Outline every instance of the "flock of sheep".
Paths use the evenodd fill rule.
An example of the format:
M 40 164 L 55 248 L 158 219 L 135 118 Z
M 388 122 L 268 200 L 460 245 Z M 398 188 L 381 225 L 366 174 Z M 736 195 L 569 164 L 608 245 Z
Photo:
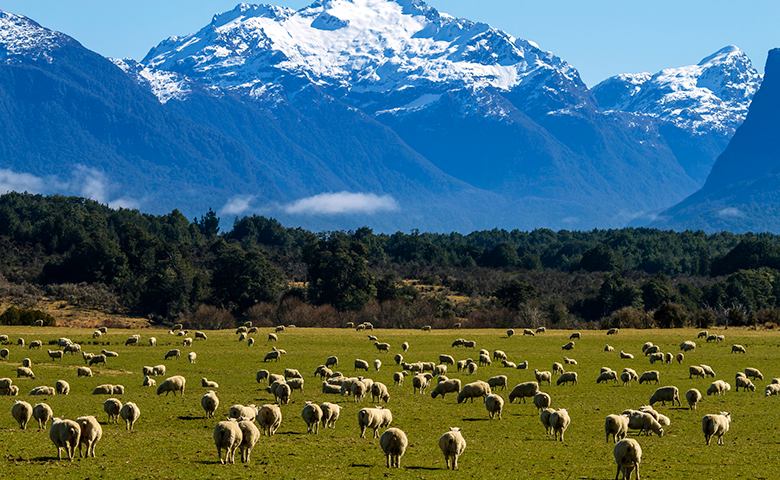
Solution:
M 497 392 L 509 388 L 506 374 L 463 384 L 460 379 L 446 377 L 450 368 L 467 375 L 477 375 L 478 369 L 499 361 L 504 368 L 528 369 L 528 361 L 516 365 L 502 350 L 476 350 L 476 342 L 460 338 L 454 341 L 451 346 L 474 351 L 476 362 L 470 358 L 458 361 L 448 354 L 440 354 L 437 361 L 405 363 L 403 354 L 410 348 L 406 341 L 392 359 L 399 370 L 392 375 L 394 387 L 403 387 L 406 377 L 411 375 L 412 393 L 425 394 L 429 389 L 432 398 L 456 395 L 458 404 L 481 398 L 490 419 L 501 419 L 505 401 Z M 274 374 L 265 369 L 257 370 L 255 377 L 257 383 L 268 383 L 265 391 L 274 396 L 276 403 L 261 405 L 234 405 L 228 409 L 227 418 L 217 423 L 212 436 L 221 463 L 234 463 L 235 450 L 239 450 L 242 462 L 249 462 L 252 449 L 263 434 L 272 437 L 282 422 L 282 406 L 288 405 L 294 390 L 303 393 L 304 377 L 297 369 L 285 368 L 283 374 Z M 340 364 L 337 356 L 329 356 L 313 373 L 321 379 L 322 393 L 343 396 L 360 403 L 366 397 L 386 405 L 360 409 L 356 416 L 361 439 L 370 428 L 385 455 L 388 467 L 398 467 L 409 445 L 406 432 L 390 426 L 394 418 L 389 408 L 390 390 L 386 385 L 362 376 L 348 376 L 333 370 Z M 674 386 L 659 386 L 649 399 L 648 405 L 605 416 L 606 439 L 615 442 L 614 455 L 619 475 L 629 478 L 641 463 L 642 449 L 636 439 L 626 438 L 629 430 L 661 436 L 671 421 L 652 407 L 658 403 L 680 405 L 679 389 Z M 73 420 L 55 417 L 48 404 L 16 401 L 11 412 L 20 429 L 25 429 L 30 419 L 36 419 L 41 429 L 51 420 L 50 437 L 60 460 L 63 447 L 71 461 L 76 450 L 86 446 L 87 456 L 95 457 L 95 446 L 102 438 L 102 429 L 95 416 L 83 416 Z M 566 408 L 552 409 L 552 395 L 539 389 L 541 385 L 551 386 L 555 374 L 557 385 L 578 385 L 578 372 L 564 370 L 578 363 L 565 355 L 562 363 L 554 362 L 552 372 L 533 369 L 536 380 L 517 384 L 508 395 L 509 403 L 532 400 L 546 433 L 561 442 L 572 420 Z M 335 402 L 317 403 L 306 401 L 300 414 L 310 434 L 318 434 L 319 426 L 334 429 L 342 408 Z M 79 344 L 62 337 L 57 342 L 61 350 L 46 351 L 52 361 L 62 360 L 66 353 L 79 353 L 87 366 L 77 367 L 77 376 L 92 377 L 91 365 L 104 364 L 119 354 L 103 349 L 99 355 L 82 352 Z M 467 445 L 460 428 L 449 428 L 437 442 L 448 468 L 455 470 Z M 627 385 L 634 381 L 660 384 L 659 370 L 649 370 L 639 375 L 631 367 L 618 372 L 604 366 L 595 381 Z M 112 397 L 102 403 L 110 423 L 123 419 L 127 430 L 132 430 L 142 411 L 134 402 L 123 403 Z M 732 420 L 728 411 L 702 417 L 702 430 L 707 446 L 715 435 L 720 446 Z M 648 342 L 641 349 L 651 363 L 683 363 L 686 352 L 696 351 L 695 341 L 684 341 L 677 356 L 661 352 L 659 347 Z M 213 418 L 220 404 L 216 391 L 218 384 L 203 377 L 200 385 L 208 389 L 200 402 L 207 418 Z M 179 374 L 164 379 L 157 388 L 157 395 L 172 393 L 184 396 L 186 379 Z M 735 388 L 756 391 L 751 379 L 764 379 L 759 369 L 749 367 L 735 376 Z M 28 395 L 67 395 L 71 388 L 66 380 L 57 380 L 55 387 L 37 386 Z M 143 386 L 157 387 L 156 377 L 165 375 L 166 365 L 143 366 Z M 380 371 L 384 362 L 353 359 L 354 372 Z M 95 387 L 93 395 L 122 395 L 126 389 L 121 385 L 102 384 Z M 690 365 L 689 378 L 716 377 L 715 372 L 708 365 Z M 19 390 L 11 378 L 0 378 L 0 395 L 18 396 Z M 722 395 L 732 387 L 724 380 L 715 380 L 707 391 L 707 395 Z M 684 394 L 690 409 L 695 410 L 703 395 L 694 387 Z M 259 331 L 247 324 L 236 331 L 240 342 L 255 343 L 249 335 Z M 379 355 L 391 353 L 391 345 L 368 335 Z M 183 336 L 182 346 L 193 346 L 193 340 L 181 326 L 176 326 L 168 333 Z M 279 362 L 285 351 L 275 347 L 263 357 L 263 362 Z M 17 377 L 35 377 L 28 358 L 17 369 Z M 776 378 L 765 388 L 765 396 L 780 395 L 780 378 Z M 575 332 L 561 349 L 571 353 L 581 335 Z M 698 334 L 707 341 L 722 342 L 726 338 L 703 331 Z M 172 348 L 164 355 L 164 360 L 181 358 L 181 350 Z M 285 327 L 279 327 L 267 337 L 269 342 L 277 342 Z M 126 339 L 125 346 L 138 345 L 141 340 L 138 334 Z M 546 332 L 543 327 L 536 330 L 525 329 L 523 334 L 532 336 Z M 732 345 L 732 353 L 747 353 L 743 345 Z M 374 330 L 370 324 L 360 324 L 357 332 Z M 106 328 L 93 332 L 93 339 L 107 334 Z M 208 340 L 204 332 L 194 332 L 194 339 Z M 0 358 L 7 360 L 10 352 L 6 347 L 0 351 Z M 634 359 L 633 355 L 620 350 L 620 359 Z M 36 339 L 28 347 L 42 349 L 42 342 Z M 186 358 L 195 363 L 197 355 L 191 351 Z M 149 346 L 157 346 L 156 337 L 149 337 Z M 610 329 L 606 335 L 618 335 L 618 329 Z M 0 335 L 0 342 L 8 342 L 8 336 Z M 25 341 L 19 338 L 16 345 L 25 346 Z M 608 345 L 603 349 L 609 353 L 615 349 Z M 514 331 L 509 329 L 506 336 L 512 338 Z

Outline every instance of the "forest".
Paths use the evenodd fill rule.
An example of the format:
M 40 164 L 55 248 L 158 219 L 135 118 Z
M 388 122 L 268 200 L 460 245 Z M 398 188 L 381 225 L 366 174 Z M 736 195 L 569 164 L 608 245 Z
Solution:
M 0 196 L 0 296 L 9 307 L 0 317 L 2 324 L 24 324 L 39 319 L 52 320 L 35 309 L 42 300 L 51 299 L 144 317 L 156 324 L 183 323 L 193 328 L 230 328 L 249 319 L 256 325 L 341 326 L 348 322 L 370 321 L 379 328 L 447 328 L 459 322 L 463 328 L 507 327 L 588 328 L 667 328 L 716 325 L 776 328 L 780 317 L 780 237 L 769 233 L 747 234 L 662 231 L 644 228 L 580 231 L 538 229 L 529 232 L 498 229 L 462 234 L 423 233 L 418 231 L 379 234 L 366 227 L 351 231 L 316 232 L 282 226 L 277 220 L 256 215 L 236 218 L 232 226 L 224 226 L 212 209 L 191 221 L 175 210 L 165 215 L 152 215 L 129 209 L 114 209 L 85 198 L 9 193 Z

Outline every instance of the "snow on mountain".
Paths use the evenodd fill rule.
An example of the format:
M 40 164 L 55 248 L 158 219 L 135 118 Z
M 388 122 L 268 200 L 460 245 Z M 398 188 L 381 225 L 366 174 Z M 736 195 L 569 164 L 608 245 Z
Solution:
M 693 133 L 716 132 L 730 137 L 744 119 L 753 96 L 761 84 L 762 77 L 753 67 L 749 58 L 736 46 L 727 46 L 695 65 L 666 69 L 653 75 L 646 73 L 617 75 L 606 80 L 590 89 L 604 111 L 622 111 L 645 114 L 668 121 L 685 130 Z
M 6 12 L 0 10 L 0 60 L 9 61 L 22 56 L 36 60 L 43 57 L 46 61 L 51 61 L 50 52 L 62 42 L 70 41 L 76 43 L 73 39 L 61 33 L 52 31 L 41 26 L 27 17 Z
M 195 34 L 167 39 L 151 50 L 141 63 L 153 69 L 176 72 L 208 84 L 227 89 L 249 88 L 261 83 L 279 83 L 284 79 L 296 78 L 317 84 L 346 95 L 399 93 L 411 87 L 426 87 L 420 97 L 467 86 L 508 90 L 545 72 L 555 71 L 570 81 L 581 84 L 577 71 L 561 59 L 540 49 L 534 43 L 513 37 L 484 23 L 477 23 L 440 13 L 420 0 L 320 0 L 297 11 L 282 7 L 240 4 L 232 11 L 214 16 L 212 22 Z M 384 104 L 381 108 L 396 108 L 427 100 L 398 95 L 395 104 Z
M 184 100 L 191 91 L 192 87 L 191 83 L 188 79 L 181 75 L 173 72 L 168 72 L 149 68 L 132 59 L 127 58 L 123 59 L 110 59 L 113 63 L 127 73 L 130 77 L 135 79 L 139 84 L 149 89 L 159 100 L 163 104 L 172 99 L 180 100 Z

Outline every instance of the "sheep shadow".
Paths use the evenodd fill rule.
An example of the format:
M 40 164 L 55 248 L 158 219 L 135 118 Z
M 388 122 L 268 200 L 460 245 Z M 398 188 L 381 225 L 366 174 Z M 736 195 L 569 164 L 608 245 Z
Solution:
M 434 467 L 414 466 L 405 466 L 407 467 L 403 467 L 407 470 L 419 470 L 434 471 L 443 470 L 440 468 Z
M 483 421 L 487 421 L 491 419 L 487 418 L 464 418 L 461 420 L 471 422 Z
M 205 417 L 186 416 L 179 416 L 178 419 L 181 420 L 188 420 L 186 421 L 193 420 L 203 420 L 204 418 Z
M 349 465 L 351 466 L 350 467 L 370 468 L 371 468 L 374 466 L 366 464 L 361 464 L 353 463 Z

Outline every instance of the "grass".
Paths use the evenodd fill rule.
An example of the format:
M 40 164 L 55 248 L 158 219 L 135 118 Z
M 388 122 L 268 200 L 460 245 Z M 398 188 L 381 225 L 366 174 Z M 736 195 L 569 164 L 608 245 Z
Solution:
M 604 416 L 646 404 L 656 385 L 614 386 L 594 383 L 602 365 L 619 371 L 628 365 L 640 373 L 654 368 L 661 372 L 661 384 L 678 386 L 684 407 L 655 406 L 673 422 L 663 437 L 636 437 L 643 447 L 642 478 L 764 478 L 765 465 L 774 463 L 778 449 L 775 427 L 780 421 L 777 397 L 764 398 L 763 389 L 778 372 L 780 333 L 769 331 L 725 330 L 726 343 L 717 344 L 696 340 L 696 330 L 621 331 L 616 337 L 606 337 L 604 332 L 586 331 L 570 353 L 560 350 L 570 332 L 552 331 L 533 337 L 506 337 L 502 330 L 451 330 L 443 331 L 377 330 L 372 333 L 391 345 L 391 354 L 379 354 L 364 333 L 341 329 L 289 329 L 279 334 L 278 346 L 288 352 L 279 363 L 262 363 L 263 356 L 273 345 L 266 342 L 267 330 L 255 335 L 256 346 L 249 348 L 230 331 L 208 332 L 209 340 L 196 340 L 193 348 L 181 347 L 181 339 L 156 330 L 113 330 L 99 341 L 91 338 L 92 329 L 3 327 L 0 333 L 45 343 L 41 351 L 10 345 L 10 359 L 0 363 L 0 376 L 9 376 L 20 389 L 19 397 L 0 397 L 0 426 L 5 475 L 16 478 L 63 476 L 67 478 L 343 478 L 502 478 L 611 479 L 616 475 L 611 443 L 605 443 Z M 459 359 L 478 356 L 477 352 L 449 346 L 458 337 L 476 340 L 478 348 L 504 350 L 513 362 L 529 361 L 530 370 L 505 369 L 498 363 L 479 369 L 474 377 L 452 371 L 449 376 L 468 382 L 501 374 L 509 376 L 509 390 L 499 392 L 506 401 L 502 420 L 490 421 L 482 401 L 458 405 L 454 395 L 434 400 L 428 395 L 413 395 L 409 378 L 403 387 L 393 387 L 394 355 L 405 340 L 412 346 L 404 356 L 407 361 L 435 361 L 442 352 Z M 217 419 L 206 419 L 200 404 L 202 375 L 219 383 L 220 419 L 232 404 L 268 404 L 274 401 L 255 381 L 255 372 L 262 367 L 279 374 L 286 368 L 298 368 L 305 376 L 304 396 L 295 391 L 292 404 L 282 407 L 284 421 L 274 437 L 263 437 L 253 451 L 251 464 L 219 465 L 211 435 Z M 339 370 L 352 377 L 354 358 L 383 360 L 382 369 L 366 375 L 389 386 L 393 425 L 406 431 L 410 444 L 399 469 L 388 469 L 377 439 L 360 439 L 356 420 L 358 409 L 375 405 L 369 399 L 357 405 L 346 397 L 321 394 L 320 382 L 312 376 L 314 369 L 333 353 L 340 358 Z M 9 413 L 15 399 L 49 403 L 56 415 L 71 418 L 88 414 L 97 416 L 105 431 L 94 458 L 59 462 L 48 434 L 31 421 L 26 430 L 20 430 Z M 508 393 L 516 383 L 534 380 L 533 369 L 547 370 L 565 354 L 580 363 L 566 369 L 579 372 L 579 386 L 541 386 L 551 395 L 553 408 L 567 408 L 572 419 L 564 442 L 554 442 L 546 436 L 532 404 L 508 404 Z M 723 397 L 707 397 L 705 392 L 712 380 L 688 379 L 688 365 L 709 364 L 721 378 L 734 385 L 733 374 L 751 365 L 765 373 L 755 392 L 730 391 Z M 85 351 L 98 353 L 103 348 L 120 352 L 105 368 L 93 366 L 94 378 L 76 378 L 80 357 L 67 355 L 63 362 L 52 362 L 46 353 L 47 343 L 62 335 L 82 344 Z M 133 433 L 121 425 L 107 424 L 101 403 L 108 397 L 89 395 L 95 386 L 103 383 L 125 384 L 126 394 L 116 398 L 137 403 L 142 413 Z M 344 407 L 336 429 L 320 429 L 319 435 L 308 435 L 300 414 L 306 400 L 337 402 Z M 165 363 L 168 375 L 185 375 L 187 387 L 184 397 L 156 396 L 154 388 L 142 387 L 141 366 Z M 447 471 L 436 442 L 450 426 L 461 427 L 468 444 L 457 473 Z M 705 447 L 700 425 L 703 414 L 731 411 L 733 421 L 724 446 Z M 676 355 L 683 340 L 697 341 L 697 350 L 687 353 L 683 364 L 650 365 L 640 347 L 647 340 Z M 66 379 L 72 388 L 69 396 L 31 397 L 26 394 L 37 385 L 53 386 L 57 379 Z M 15 370 L 25 356 L 31 358 L 37 379 L 16 379 Z M 688 410 L 683 393 L 694 386 L 705 395 L 696 412 Z M 133 333 L 142 334 L 142 346 L 124 347 L 124 340 Z M 169 348 L 182 348 L 182 360 L 162 360 Z M 730 354 L 732 342 L 746 345 L 747 355 Z M 622 349 L 637 356 L 632 360 L 621 360 L 618 353 Z M 198 353 L 196 364 L 187 363 L 186 352 Z M 148 336 L 157 336 L 158 347 L 148 347 Z M 616 352 L 603 352 L 605 343 L 615 346 Z

